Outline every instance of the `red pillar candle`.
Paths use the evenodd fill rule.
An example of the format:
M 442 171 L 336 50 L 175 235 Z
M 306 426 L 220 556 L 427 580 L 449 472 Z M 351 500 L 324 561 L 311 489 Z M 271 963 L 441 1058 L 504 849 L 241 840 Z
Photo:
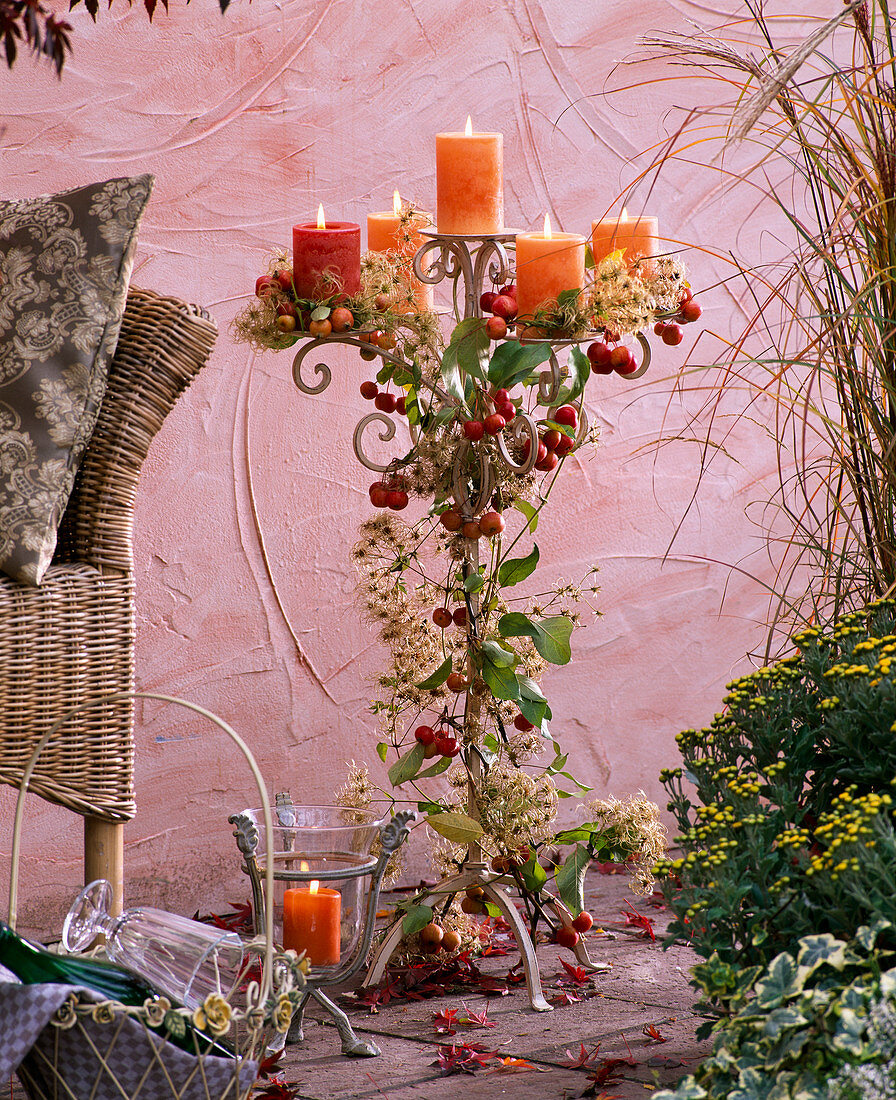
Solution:
M 305 953 L 313 967 L 337 966 L 341 956 L 341 894 L 336 889 L 320 888 L 318 881 L 311 881 L 308 889 L 293 888 L 284 890 L 283 911 L 283 947 Z
M 307 299 L 324 299 L 341 292 L 348 296 L 356 295 L 360 290 L 360 226 L 353 222 L 325 222 L 322 205 L 319 210 L 317 223 L 303 223 L 293 227 L 293 279 L 297 297 Z

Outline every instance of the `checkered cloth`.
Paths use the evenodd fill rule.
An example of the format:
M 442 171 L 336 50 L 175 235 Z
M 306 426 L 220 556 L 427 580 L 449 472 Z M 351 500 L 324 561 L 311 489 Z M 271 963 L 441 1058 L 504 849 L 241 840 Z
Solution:
M 0 965 L 0 1079 L 6 1079 L 17 1069 L 31 1096 L 51 1097 L 65 1095 L 76 1100 L 122 1100 L 123 1095 L 134 1100 L 236 1100 L 257 1078 L 257 1062 L 245 1061 L 235 1073 L 236 1062 L 212 1057 L 199 1059 L 148 1032 L 139 1021 L 121 1014 L 112 1024 L 98 1023 L 88 1016 L 79 1016 L 76 1026 L 64 1029 L 49 1023 L 55 1012 L 73 992 L 82 1001 L 97 1001 L 96 994 L 78 987 L 56 984 L 23 985 Z

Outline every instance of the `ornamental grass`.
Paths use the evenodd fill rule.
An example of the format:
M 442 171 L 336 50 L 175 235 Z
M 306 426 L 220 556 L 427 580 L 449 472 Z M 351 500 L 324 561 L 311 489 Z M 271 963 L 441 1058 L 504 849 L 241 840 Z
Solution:
M 831 4 L 820 10 L 816 29 L 798 46 L 782 44 L 794 17 L 789 13 L 769 14 L 770 5 L 745 0 L 746 15 L 714 33 L 681 34 L 648 40 L 652 49 L 686 67 L 689 81 L 702 74 L 718 86 L 708 99 L 716 105 L 691 114 L 651 167 L 660 171 L 670 159 L 704 164 L 719 177 L 718 193 L 750 188 L 756 199 L 749 224 L 769 224 L 766 242 L 782 229 L 785 258 L 768 265 L 733 260 L 735 274 L 727 281 L 746 317 L 742 332 L 726 339 L 717 362 L 685 370 L 677 384 L 701 395 L 701 408 L 677 439 L 701 441 L 700 479 L 733 442 L 738 426 L 755 423 L 777 452 L 777 486 L 749 512 L 760 526 L 773 566 L 766 660 L 800 623 L 827 623 L 896 588 L 896 88 L 896 57 L 888 0 L 851 0 L 829 18 Z

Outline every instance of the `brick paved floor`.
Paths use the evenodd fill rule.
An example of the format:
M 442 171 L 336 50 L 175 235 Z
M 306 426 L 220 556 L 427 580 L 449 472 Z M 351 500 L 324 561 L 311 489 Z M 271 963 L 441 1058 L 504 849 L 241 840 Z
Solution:
M 708 1050 L 708 1043 L 697 1043 L 694 1034 L 701 1021 L 692 1012 L 695 993 L 688 984 L 688 969 L 696 959 L 684 945 L 664 950 L 627 925 L 622 914 L 627 901 L 654 920 L 658 934 L 665 928 L 669 915 L 630 893 L 626 877 L 590 872 L 586 884 L 587 903 L 604 934 L 588 934 L 589 951 L 594 962 L 609 964 L 608 971 L 596 974 L 586 999 L 539 1014 L 530 1009 L 524 986 L 517 986 L 507 996 L 455 995 L 414 1002 L 396 1001 L 380 1007 L 374 1015 L 361 1006 L 346 1009 L 358 1036 L 371 1039 L 383 1050 L 380 1058 L 342 1058 L 338 1038 L 328 1019 L 308 1010 L 303 1044 L 288 1047 L 282 1062 L 287 1080 L 298 1085 L 300 1100 L 432 1100 L 510 1096 L 522 1100 L 570 1100 L 581 1095 L 635 1100 L 680 1079 Z M 536 1069 L 490 1070 L 488 1064 L 474 1073 L 443 1075 L 438 1064 L 439 1046 L 465 1040 L 479 1043 L 503 1058 L 524 1059 Z M 434 1029 L 433 1014 L 463 1004 L 474 1013 L 485 1011 L 496 1026 L 487 1030 L 459 1028 L 455 1036 L 440 1035 Z M 537 950 L 546 997 L 563 992 L 557 984 L 565 975 L 560 959 L 576 962 L 570 952 L 545 944 Z M 617 1060 L 616 1073 L 601 1085 L 590 1078 L 593 1068 L 570 1069 L 567 1050 L 578 1056 L 583 1043 L 589 1053 L 599 1047 L 592 1060 L 594 1068 L 606 1060 Z M 481 970 L 503 975 L 519 958 L 516 954 L 481 960 Z M 644 1032 L 651 1025 L 666 1042 L 661 1042 Z
M 603 933 L 589 932 L 588 945 L 593 962 L 609 965 L 584 989 L 585 998 L 544 1013 L 532 1012 L 522 984 L 505 996 L 454 995 L 413 1002 L 398 1000 L 379 1007 L 376 1013 L 340 998 L 359 1037 L 373 1040 L 383 1052 L 376 1058 L 343 1058 L 333 1022 L 312 1006 L 306 1014 L 304 1042 L 289 1047 L 280 1061 L 287 1081 L 297 1086 L 296 1100 L 473 1100 L 505 1096 L 520 1100 L 572 1100 L 579 1097 L 610 1097 L 635 1100 L 679 1080 L 708 1052 L 708 1043 L 698 1043 L 693 1034 L 701 1021 L 691 1011 L 695 996 L 686 979 L 696 956 L 683 945 L 664 950 L 624 922 L 623 912 L 628 902 L 653 920 L 659 937 L 669 920 L 666 912 L 629 893 L 626 875 L 602 875 L 592 869 L 586 879 L 586 903 Z M 536 1068 L 495 1069 L 495 1058 L 474 1073 L 443 1074 L 438 1063 L 439 1046 L 461 1041 L 475 1042 L 504 1059 L 522 1059 Z M 486 1010 L 495 1027 L 484 1029 L 459 1028 L 454 1036 L 439 1035 L 434 1028 L 433 1014 L 464 1005 L 475 1014 Z M 548 1000 L 564 991 L 558 983 L 566 975 L 560 960 L 576 963 L 570 952 L 544 944 L 537 951 L 544 990 Z M 511 955 L 486 958 L 477 963 L 483 972 L 504 975 L 519 959 L 515 951 Z M 569 1052 L 578 1057 L 582 1043 L 592 1056 L 592 1068 L 568 1068 Z M 612 1060 L 615 1072 L 604 1083 L 593 1080 L 591 1075 Z M 16 1080 L 9 1090 L 10 1100 L 25 1100 Z M 660 1042 L 644 1030 L 651 1026 L 666 1041 Z

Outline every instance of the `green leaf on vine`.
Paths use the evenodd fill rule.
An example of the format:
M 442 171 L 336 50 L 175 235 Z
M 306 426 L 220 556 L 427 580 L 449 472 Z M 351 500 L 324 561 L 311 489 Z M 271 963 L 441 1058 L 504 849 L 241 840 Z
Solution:
M 510 389 L 530 376 L 535 368 L 550 358 L 550 345 L 541 343 L 522 345 L 514 341 L 508 340 L 497 345 L 488 366 L 488 381 L 494 386 Z
M 492 640 L 487 640 L 482 643 L 481 649 L 491 662 L 501 668 L 513 668 L 519 659 L 510 646 L 506 648 Z
M 418 688 L 426 690 L 433 690 L 443 685 L 446 681 L 452 670 L 452 658 L 448 656 L 439 667 L 428 677 L 416 685 Z
M 447 770 L 451 765 L 453 761 L 451 757 L 442 757 L 438 762 L 427 769 L 419 773 L 416 778 L 420 779 L 429 778 L 440 774 Z
M 463 589 L 469 594 L 475 593 L 479 591 L 484 587 L 486 582 L 484 577 L 480 573 L 476 572 L 469 575 L 463 582 Z
M 512 586 L 526 579 L 535 569 L 539 560 L 539 550 L 536 544 L 528 555 L 521 558 L 507 559 L 502 562 L 498 570 L 498 582 L 500 586 L 505 587 Z
M 483 652 L 481 656 L 481 675 L 495 698 L 512 701 L 518 700 L 520 694 L 518 681 L 512 667 L 494 664 L 487 653 Z
M 433 921 L 433 910 L 431 906 L 413 904 L 408 907 L 402 922 L 402 931 L 405 936 L 411 936 Z
M 456 360 L 461 370 L 467 377 L 474 378 L 481 382 L 485 382 L 485 373 L 488 360 L 488 351 L 491 342 L 485 327 L 484 321 L 480 318 L 467 318 L 454 328 L 449 346 L 456 345 Z
M 537 860 L 534 854 L 530 854 L 528 861 L 520 868 L 520 874 L 524 885 L 526 889 L 534 893 L 538 893 L 545 885 L 547 881 L 547 873 Z
M 387 743 L 381 742 L 377 744 L 376 749 L 378 755 L 381 761 L 385 762 L 387 758 L 389 745 Z
M 472 842 L 482 835 L 483 829 L 479 822 L 465 814 L 453 811 L 440 814 L 427 819 L 427 824 L 435 831 L 453 843 L 464 844 Z
M 538 511 L 534 506 L 524 499 L 516 496 L 513 500 L 513 507 L 524 515 L 528 522 L 528 526 L 529 532 L 534 534 L 538 524 L 539 515 Z
M 578 826 L 557 832 L 552 838 L 552 843 L 560 845 L 573 844 L 593 844 L 595 834 L 600 834 L 606 826 L 596 822 L 587 822 Z
M 570 363 L 570 383 L 562 388 L 551 405 L 562 405 L 574 400 L 580 396 L 584 390 L 591 373 L 590 362 L 587 357 L 577 346 L 573 346 L 571 350 Z
M 555 879 L 561 899 L 575 917 L 584 909 L 584 884 L 585 874 L 591 858 L 587 848 L 581 844 L 577 844 L 574 850 L 562 866 L 558 867 L 555 873 Z
M 498 623 L 498 629 L 502 637 L 518 637 L 527 636 L 531 637 L 536 629 L 536 624 L 521 612 L 510 612 L 502 616 Z
M 444 351 L 441 364 L 441 374 L 446 391 L 455 398 L 461 407 L 465 407 L 465 393 L 460 368 L 458 363 L 456 346 L 450 344 Z M 440 411 L 450 410 L 452 419 L 456 411 L 452 406 L 448 405 Z
M 523 697 L 521 692 L 521 696 L 518 701 L 519 709 L 526 719 L 544 735 L 546 731 L 545 721 L 548 716 L 548 708 L 545 701 L 538 702 Z
M 414 391 L 410 391 L 406 397 L 405 406 L 406 413 L 409 423 L 413 425 L 419 424 L 421 419 L 420 409 Z
M 552 717 L 551 709 L 537 684 L 527 676 L 518 674 L 517 678 L 520 690 L 519 707 L 524 716 L 539 730 L 543 737 L 550 738 L 550 734 L 547 723 Z
M 549 662 L 562 665 L 568 663 L 571 658 L 571 649 L 569 641 L 573 627 L 572 621 L 565 616 L 555 616 L 535 621 L 520 612 L 511 612 L 502 616 L 498 623 L 499 634 L 504 638 L 526 636 L 531 637 L 536 650 Z
M 320 321 L 328 319 L 331 311 L 329 306 L 323 305 L 318 305 L 311 313 L 311 320 Z
M 416 743 L 407 753 L 403 754 L 395 764 L 388 770 L 388 776 L 392 786 L 399 786 L 418 774 L 424 758 L 424 745 Z

